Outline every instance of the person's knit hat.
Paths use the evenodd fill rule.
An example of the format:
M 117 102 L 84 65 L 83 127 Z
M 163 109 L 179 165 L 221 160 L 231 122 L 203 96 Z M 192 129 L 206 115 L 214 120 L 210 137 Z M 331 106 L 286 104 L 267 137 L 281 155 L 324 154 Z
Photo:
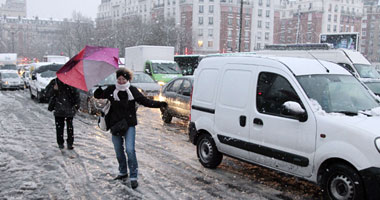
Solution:
M 124 68 L 122 69 L 120 69 L 116 71 L 116 78 L 121 77 L 119 76 L 123 76 L 125 79 L 130 80 L 131 80 L 132 76 L 132 73 L 128 70 Z

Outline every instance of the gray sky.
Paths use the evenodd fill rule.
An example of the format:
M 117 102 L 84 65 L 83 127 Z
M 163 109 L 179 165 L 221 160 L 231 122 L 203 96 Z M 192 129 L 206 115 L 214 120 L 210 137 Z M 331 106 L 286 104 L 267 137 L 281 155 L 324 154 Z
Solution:
M 81 12 L 84 16 L 94 19 L 96 18 L 97 9 L 100 4 L 101 0 L 27 0 L 27 17 L 33 17 L 37 16 L 40 18 L 51 18 L 49 17 L 60 19 L 67 18 L 71 18 L 73 11 Z M 5 0 L 0 0 L 0 4 L 5 3 Z

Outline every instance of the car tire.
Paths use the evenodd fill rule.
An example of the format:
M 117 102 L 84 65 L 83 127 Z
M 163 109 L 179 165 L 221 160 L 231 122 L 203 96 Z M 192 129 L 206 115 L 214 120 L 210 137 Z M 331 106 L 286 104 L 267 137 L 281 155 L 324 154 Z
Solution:
M 38 103 L 42 103 L 42 99 L 40 94 L 37 90 L 37 94 L 36 98 Z
M 31 88 L 29 88 L 30 95 L 31 99 L 34 99 L 34 95 L 32 93 Z
M 364 195 L 363 182 L 359 174 L 355 169 L 350 166 L 340 163 L 336 163 L 338 164 L 333 164 L 326 168 L 325 172 L 322 176 L 322 185 L 321 185 L 323 192 L 324 199 L 334 200 L 343 199 L 351 199 L 356 200 L 365 199 Z
M 92 104 L 90 100 L 91 99 L 87 99 L 87 105 L 86 106 L 88 114 L 93 115 L 95 114 L 94 110 L 92 106 Z
M 214 141 L 210 135 L 208 134 L 204 134 L 199 137 L 199 138 L 197 142 L 197 155 L 200 162 L 204 167 L 214 169 L 220 164 L 223 158 L 223 154 L 222 154 L 218 151 Z
M 164 108 L 161 110 L 161 114 L 162 120 L 166 123 L 171 123 L 172 119 L 172 115 L 168 112 L 168 109 Z

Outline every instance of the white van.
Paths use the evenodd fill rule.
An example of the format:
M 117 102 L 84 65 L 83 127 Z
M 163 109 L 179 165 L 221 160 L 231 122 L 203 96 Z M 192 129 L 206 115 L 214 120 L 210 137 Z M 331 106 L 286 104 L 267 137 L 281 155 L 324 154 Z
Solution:
M 380 107 L 379 100 L 353 76 L 346 70 L 334 63 L 303 58 L 269 57 L 250 55 L 231 55 L 233 56 L 205 57 L 195 71 L 191 108 L 191 120 L 189 126 L 190 141 L 197 146 L 197 155 L 202 165 L 208 168 L 215 168 L 221 163 L 223 154 L 303 178 L 321 185 L 326 199 L 380 199 Z
M 308 58 L 313 59 L 315 58 L 328 61 L 333 62 L 342 66 L 357 77 L 361 79 L 380 79 L 380 75 L 367 59 L 359 52 L 357 51 L 345 49 L 324 49 L 302 50 L 293 50 L 286 49 L 282 50 L 265 50 L 254 52 L 258 55 L 273 55 L 278 56 L 293 57 Z
M 31 99 L 32 99 L 36 98 L 38 102 L 43 102 L 41 101 L 46 100 L 45 89 L 49 82 L 56 77 L 56 73 L 63 65 L 63 63 L 60 64 L 56 63 L 45 62 L 41 62 L 39 63 L 34 63 L 30 64 L 30 68 L 31 72 L 30 71 L 29 90 Z

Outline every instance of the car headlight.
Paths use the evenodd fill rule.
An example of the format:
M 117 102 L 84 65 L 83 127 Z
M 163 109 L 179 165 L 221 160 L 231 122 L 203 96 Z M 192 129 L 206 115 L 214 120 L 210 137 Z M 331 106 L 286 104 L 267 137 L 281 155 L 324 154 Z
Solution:
M 4 84 L 7 85 L 8 85 L 8 81 L 5 81 Z
M 379 137 L 375 139 L 375 145 L 377 149 L 379 152 L 380 154 L 380 137 Z
M 156 82 L 161 86 L 163 86 L 165 83 L 166 82 L 160 81 Z

